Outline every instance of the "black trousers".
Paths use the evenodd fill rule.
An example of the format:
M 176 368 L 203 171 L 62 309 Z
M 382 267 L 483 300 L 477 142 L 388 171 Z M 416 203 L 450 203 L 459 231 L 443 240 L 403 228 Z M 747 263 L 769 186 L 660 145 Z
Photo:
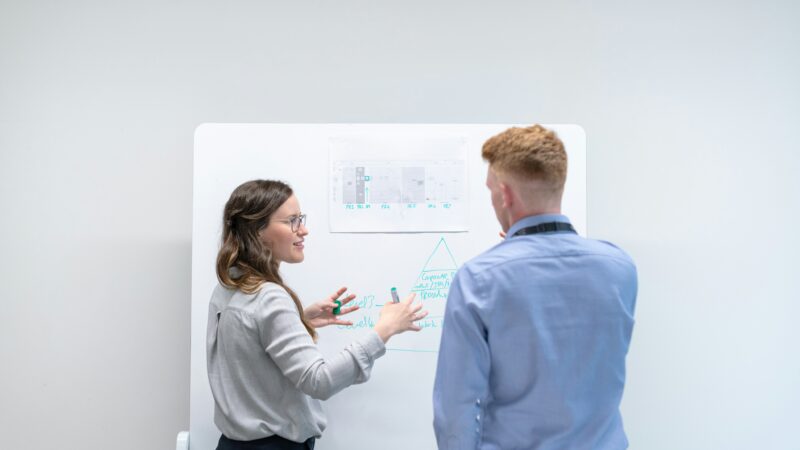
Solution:
M 276 435 L 251 441 L 238 441 L 230 439 L 222 435 L 217 446 L 217 450 L 313 450 L 315 443 L 315 438 L 310 438 L 302 443 L 294 442 Z

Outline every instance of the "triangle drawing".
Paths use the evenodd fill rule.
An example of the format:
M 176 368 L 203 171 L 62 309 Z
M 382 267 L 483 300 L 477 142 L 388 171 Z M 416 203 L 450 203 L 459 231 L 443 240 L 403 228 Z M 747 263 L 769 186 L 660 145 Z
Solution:
M 439 344 L 440 330 L 443 324 L 446 301 L 450 286 L 458 268 L 458 265 L 444 238 L 442 236 L 427 260 L 410 291 L 416 293 L 416 300 L 422 302 L 428 314 L 425 318 L 415 323 L 423 330 L 428 329 L 428 333 L 407 333 L 393 341 L 392 347 L 387 347 L 387 350 L 414 352 L 437 353 Z
M 434 250 L 426 262 L 422 270 L 416 280 L 411 291 L 417 293 L 417 298 L 422 301 L 439 299 L 446 300 L 449 289 L 458 267 L 458 266 L 444 238 L 441 237 Z

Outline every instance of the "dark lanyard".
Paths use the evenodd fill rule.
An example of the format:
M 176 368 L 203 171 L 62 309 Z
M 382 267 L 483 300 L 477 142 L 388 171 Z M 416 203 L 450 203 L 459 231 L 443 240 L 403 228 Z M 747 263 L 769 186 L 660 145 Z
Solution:
M 576 230 L 574 228 L 570 223 L 562 222 L 549 222 L 520 229 L 511 236 L 513 237 L 525 235 L 532 235 L 542 233 L 565 231 L 577 234 Z

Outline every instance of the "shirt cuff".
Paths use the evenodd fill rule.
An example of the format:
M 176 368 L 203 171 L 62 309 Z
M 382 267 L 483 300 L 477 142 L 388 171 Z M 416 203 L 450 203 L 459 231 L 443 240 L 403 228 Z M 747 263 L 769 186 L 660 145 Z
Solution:
M 378 358 L 382 356 L 387 352 L 383 341 L 379 336 L 376 331 L 370 330 L 359 342 L 361 348 L 369 363 L 373 362 Z

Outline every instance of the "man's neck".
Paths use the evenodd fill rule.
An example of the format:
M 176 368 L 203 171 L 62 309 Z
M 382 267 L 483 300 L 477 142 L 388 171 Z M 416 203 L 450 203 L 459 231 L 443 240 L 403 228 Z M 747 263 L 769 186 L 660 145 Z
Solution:
M 556 207 L 531 209 L 511 212 L 511 221 L 510 226 L 513 226 L 515 223 L 524 218 L 534 216 L 550 214 L 561 214 L 561 210 L 560 205 Z

